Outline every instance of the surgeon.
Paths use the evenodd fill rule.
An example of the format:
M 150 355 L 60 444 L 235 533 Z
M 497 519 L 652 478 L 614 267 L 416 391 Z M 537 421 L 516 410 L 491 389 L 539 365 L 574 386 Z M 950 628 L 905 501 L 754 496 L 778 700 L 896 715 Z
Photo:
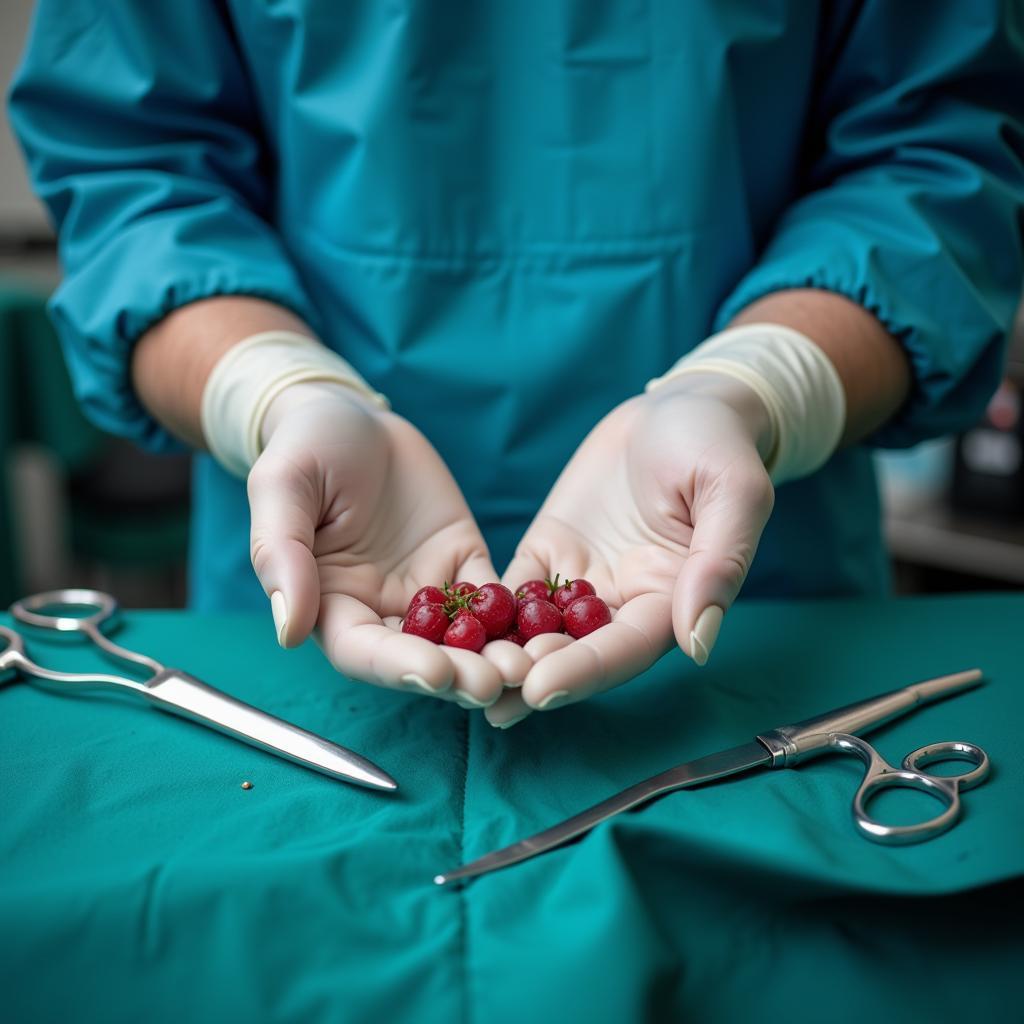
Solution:
M 334 667 L 353 678 L 478 706 L 500 727 L 626 682 L 677 643 L 700 666 L 708 660 L 736 596 L 882 595 L 888 582 L 870 448 L 903 446 L 971 424 L 996 386 L 1021 283 L 1024 182 L 1024 15 L 1012 0 L 649 3 L 585 0 L 452 3 L 306 0 L 107 3 L 100 0 L 41 0 L 9 104 L 34 182 L 58 228 L 64 277 L 51 306 L 80 402 L 97 424 L 160 452 L 185 444 L 197 449 L 190 596 L 195 610 L 269 607 L 283 647 L 315 635 Z M 478 655 L 400 633 L 399 618 L 417 588 L 447 580 L 494 581 L 504 565 L 508 585 L 555 574 L 587 577 L 614 609 L 614 622 L 581 640 L 546 634 L 521 647 L 495 640 Z

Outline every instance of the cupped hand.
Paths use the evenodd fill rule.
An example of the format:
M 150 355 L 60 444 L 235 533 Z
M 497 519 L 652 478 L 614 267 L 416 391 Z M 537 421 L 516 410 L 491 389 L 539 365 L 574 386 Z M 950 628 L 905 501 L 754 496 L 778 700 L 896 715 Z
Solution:
M 682 377 L 617 407 L 594 428 L 568 463 L 521 542 L 503 580 L 512 589 L 531 578 L 585 577 L 612 608 L 613 622 L 576 641 L 563 634 L 542 634 L 524 648 L 534 661 L 521 688 L 509 689 L 485 713 L 493 725 L 509 725 L 537 709 L 552 709 L 621 684 L 652 664 L 677 642 L 697 664 L 706 663 L 724 614 L 736 597 L 747 574 L 774 501 L 774 492 L 762 458 L 771 443 L 768 415 L 754 392 L 732 379 L 705 374 Z
M 458 487 L 440 456 L 418 430 L 400 416 L 379 410 L 356 392 L 334 384 L 298 384 L 286 390 L 272 402 L 262 428 L 266 447 L 248 475 L 252 564 L 273 608 L 280 643 L 287 648 L 301 643 L 312 631 L 331 663 L 345 675 L 378 685 L 429 693 L 475 708 L 493 703 L 506 685 L 520 684 L 532 663 L 524 651 L 508 641 L 493 641 L 479 653 L 443 646 L 400 631 L 400 621 L 413 594 L 422 586 L 466 579 L 476 584 L 498 579 L 481 534 Z

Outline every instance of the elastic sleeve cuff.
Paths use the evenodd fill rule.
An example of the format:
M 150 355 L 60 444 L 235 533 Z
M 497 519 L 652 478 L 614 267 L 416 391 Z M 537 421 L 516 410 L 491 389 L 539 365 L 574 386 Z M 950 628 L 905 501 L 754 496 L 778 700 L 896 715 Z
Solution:
M 964 430 L 979 417 L 999 381 L 1006 336 L 994 320 L 981 323 L 975 301 L 960 301 L 958 289 L 949 289 L 943 273 L 922 263 L 915 268 L 915 292 L 922 292 L 921 278 L 933 272 L 935 279 L 931 285 L 942 297 L 932 310 L 895 295 L 893 290 L 878 286 L 878 276 L 868 274 L 846 251 L 836 250 L 823 257 L 817 244 L 813 263 L 793 256 L 763 261 L 744 277 L 719 309 L 714 322 L 716 331 L 724 330 L 742 310 L 767 294 L 792 289 L 817 289 L 841 295 L 870 312 L 902 347 L 911 365 L 911 391 L 901 408 L 883 425 L 860 443 L 871 447 L 906 448 L 930 438 Z
M 296 314 L 315 331 L 320 330 L 316 315 L 290 266 L 269 263 L 269 272 L 238 266 L 228 250 L 221 264 L 190 274 L 154 274 L 147 268 L 117 268 L 119 277 L 99 302 L 88 302 L 98 270 L 70 277 L 57 290 L 48 306 L 59 335 L 76 396 L 86 416 L 101 429 L 131 440 L 152 452 L 186 451 L 188 447 L 171 435 L 142 405 L 132 385 L 130 373 L 131 352 L 136 342 L 151 326 L 176 309 L 196 301 L 219 296 L 250 296 L 272 302 Z

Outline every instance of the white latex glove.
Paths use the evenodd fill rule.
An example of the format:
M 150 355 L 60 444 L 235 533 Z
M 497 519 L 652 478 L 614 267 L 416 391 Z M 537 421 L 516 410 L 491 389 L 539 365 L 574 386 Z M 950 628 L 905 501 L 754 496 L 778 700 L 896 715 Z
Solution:
M 497 579 L 482 536 L 455 481 L 437 452 L 409 422 L 374 405 L 352 389 L 328 383 L 299 383 L 284 390 L 270 403 L 262 427 L 263 450 L 247 478 L 252 517 L 251 552 L 254 568 L 271 602 L 282 646 L 299 645 L 316 626 L 317 640 L 332 664 L 345 675 L 379 685 L 438 695 L 472 708 L 491 704 L 507 684 L 518 686 L 533 663 L 522 649 L 507 641 L 492 641 L 481 654 L 444 646 L 400 632 L 400 619 L 414 593 L 422 586 L 466 580 L 478 585 Z
M 772 442 L 768 414 L 760 398 L 745 383 L 712 373 L 681 377 L 617 407 L 594 428 L 565 468 L 519 546 L 503 580 L 511 589 L 532 578 L 585 577 L 612 608 L 612 623 L 577 641 L 561 633 L 536 636 L 524 649 L 535 661 L 520 689 L 509 689 L 485 713 L 492 725 L 509 725 L 537 709 L 559 707 L 618 685 L 650 666 L 676 642 L 700 665 L 707 661 L 724 615 L 740 591 L 773 505 L 774 489 L 762 460 Z

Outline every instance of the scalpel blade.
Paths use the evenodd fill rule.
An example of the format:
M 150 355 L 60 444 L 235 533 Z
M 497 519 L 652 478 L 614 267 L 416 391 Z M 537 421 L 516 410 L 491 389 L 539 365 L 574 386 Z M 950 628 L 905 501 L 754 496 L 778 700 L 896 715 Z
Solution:
M 375 789 L 394 791 L 399 787 L 393 778 L 367 759 L 354 752 L 240 701 L 179 670 L 164 669 L 143 685 L 142 693 L 158 708 L 211 727 L 244 742 L 332 777 Z
M 636 807 L 662 794 L 754 769 L 771 765 L 772 757 L 766 748 L 756 741 L 752 742 L 677 766 L 632 786 L 559 824 L 504 848 L 490 853 L 459 868 L 434 877 L 434 882 L 440 885 L 490 872 L 524 860 L 563 844 L 588 831 L 607 818 Z

